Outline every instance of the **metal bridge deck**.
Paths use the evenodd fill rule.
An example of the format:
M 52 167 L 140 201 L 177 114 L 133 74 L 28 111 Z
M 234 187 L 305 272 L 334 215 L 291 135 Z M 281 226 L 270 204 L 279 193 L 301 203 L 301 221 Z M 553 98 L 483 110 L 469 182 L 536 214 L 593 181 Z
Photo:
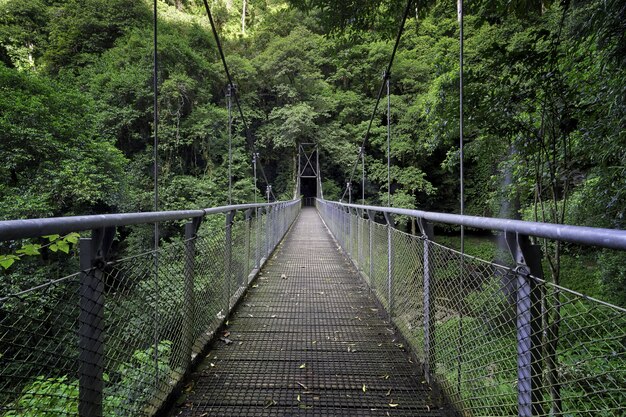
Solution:
M 303 209 L 295 224 L 262 271 L 239 306 L 230 318 L 224 340 L 216 342 L 194 379 L 186 388 L 187 394 L 171 415 L 177 416 L 432 416 L 448 415 L 441 407 L 437 397 L 425 381 L 418 366 L 402 348 L 401 342 L 355 269 L 344 256 L 314 209 Z

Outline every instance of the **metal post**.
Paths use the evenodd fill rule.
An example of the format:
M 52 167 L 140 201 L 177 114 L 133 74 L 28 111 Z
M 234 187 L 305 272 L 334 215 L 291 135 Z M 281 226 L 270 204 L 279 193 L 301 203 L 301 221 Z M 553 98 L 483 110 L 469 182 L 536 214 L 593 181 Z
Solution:
M 374 220 L 373 212 L 367 209 L 368 220 L 369 242 L 369 272 L 370 286 L 373 291 L 375 288 L 375 282 L 373 272 L 374 274 L 373 266 L 374 264 L 372 256 L 373 256 L 373 250 L 372 246 L 373 240 L 373 228 L 372 228 Z
M 385 218 L 387 225 L 387 280 L 388 302 L 388 310 L 389 320 L 391 320 L 393 316 L 394 303 L 393 302 L 393 257 L 392 232 L 393 225 L 394 223 L 391 214 L 385 213 Z
M 266 190 L 267 203 L 269 204 L 270 202 L 271 193 L 272 187 L 271 185 L 267 185 Z
M 365 205 L 365 156 L 364 151 L 365 153 L 365 148 L 360 146 L 359 151 L 361 155 L 362 169 L 362 205 Z
M 256 153 L 253 153 L 253 158 L 252 162 L 253 162 L 254 183 L 254 202 L 256 205 L 257 201 L 257 161 L 259 157 L 259 153 L 254 152 Z
M 421 219 L 417 219 L 423 240 L 424 245 L 423 252 L 423 288 L 424 322 L 424 343 L 425 355 L 424 372 L 426 380 L 431 383 L 436 364 L 435 347 L 435 325 L 434 300 L 435 298 L 433 293 L 435 284 L 431 263 L 430 248 L 430 242 L 434 235 L 432 224 Z
M 348 253 L 348 257 L 349 256 L 351 260 L 353 257 L 353 249 L 352 228 L 352 211 L 349 207 L 346 212 L 347 226 L 346 230 L 347 234 L 347 240 L 346 244 Z
M 301 189 L 301 177 L 303 174 L 301 166 L 301 151 L 303 151 L 301 143 L 298 147 L 298 162 L 297 173 L 298 173 L 297 177 L 296 190 L 296 194 L 293 199 L 299 198 L 302 194 Z
M 348 203 L 351 204 L 352 204 L 351 197 L 351 183 L 349 182 L 347 182 L 346 187 L 347 185 L 348 199 L 349 200 Z
M 225 295 L 225 309 L 224 316 L 228 317 L 230 309 L 231 288 L 232 270 L 232 225 L 236 211 L 234 210 L 226 214 L 225 225 L 225 260 L 224 275 L 225 281 L 224 285 Z
M 96 248 L 93 239 L 83 237 L 80 241 L 80 267 L 82 272 L 80 278 L 79 346 L 79 401 L 78 408 L 80 417 L 101 417 L 103 413 L 103 390 L 104 316 L 104 285 L 102 281 L 102 271 L 95 266 L 96 256 Z
M 532 245 L 528 236 L 508 232 L 505 236 L 510 250 L 517 264 L 517 319 L 516 323 L 517 335 L 518 401 L 518 413 L 520 417 L 529 417 L 543 415 L 541 384 L 542 380 L 542 320 L 541 311 L 542 289 L 541 283 L 536 278 L 543 279 L 543 272 L 541 262 L 542 251 L 538 245 Z
M 245 245 L 246 255 L 246 267 L 244 273 L 241 277 L 240 282 L 240 286 L 243 287 L 244 285 L 244 279 L 247 286 L 248 282 L 246 277 L 250 274 L 251 270 L 250 266 L 251 254 L 251 213 L 252 209 L 245 210 L 246 237 Z
M 362 254 L 363 252 L 362 243 L 363 237 L 362 239 L 363 232 L 361 223 L 362 213 L 362 209 L 356 209 L 356 220 L 357 230 L 356 229 L 357 239 L 356 237 L 357 246 L 356 257 L 359 271 L 363 270 Z
M 260 268 L 261 252 L 261 241 L 262 219 L 262 208 L 255 208 L 256 216 L 256 223 L 257 227 L 256 236 L 256 249 L 255 264 L 255 268 Z
M 349 252 L 348 232 L 349 226 L 349 217 L 345 209 L 342 210 L 343 224 L 343 245 L 345 252 Z
M 229 184 L 228 189 L 228 197 L 229 205 L 232 205 L 232 114 L 231 95 L 236 93 L 236 87 L 230 83 L 227 87 L 227 92 L 228 118 L 228 142 L 229 146 L 228 151 L 228 156 L 229 160 L 228 169 Z
M 321 181 L 321 175 L 319 161 L 319 148 L 317 148 L 316 151 L 316 168 L 317 182 L 318 186 L 316 192 L 316 196 L 323 199 L 323 195 Z
M 192 222 L 185 223 L 185 255 L 186 259 L 184 273 L 184 303 L 183 307 L 184 311 L 183 324 L 183 353 L 184 361 L 181 365 L 186 372 L 191 362 L 192 352 L 194 341 L 194 333 L 193 328 L 194 320 L 195 295 L 194 286 L 195 264 L 195 250 L 196 224 Z
M 266 261 L 269 257 L 270 252 L 270 228 L 271 218 L 270 220 L 271 212 L 271 207 L 267 205 L 266 210 Z

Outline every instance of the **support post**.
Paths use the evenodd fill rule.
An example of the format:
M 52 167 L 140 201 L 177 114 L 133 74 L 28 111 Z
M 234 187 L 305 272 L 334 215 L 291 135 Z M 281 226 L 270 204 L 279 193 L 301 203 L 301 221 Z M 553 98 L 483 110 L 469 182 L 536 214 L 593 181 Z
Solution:
M 542 332 L 542 324 L 541 309 L 543 293 L 541 283 L 534 278 L 543 279 L 543 273 L 541 262 L 542 253 L 539 245 L 532 245 L 528 236 L 514 233 L 506 233 L 506 240 L 512 255 L 517 265 L 517 319 L 516 323 L 517 337 L 518 400 L 518 413 L 520 417 L 529 417 L 543 415 L 541 384 L 542 374 L 542 348 L 541 344 Z
M 80 266 L 81 270 L 80 285 L 79 341 L 79 416 L 84 417 L 102 417 L 103 413 L 103 355 L 104 347 L 103 343 L 104 315 L 104 286 L 101 279 L 102 273 L 95 265 L 96 257 L 94 241 L 90 238 L 81 238 L 80 243 Z
M 226 214 L 225 225 L 225 256 L 224 273 L 225 309 L 224 316 L 228 317 L 230 310 L 230 300 L 232 293 L 231 289 L 232 273 L 232 225 L 236 211 L 234 210 Z
M 257 228 L 256 233 L 256 246 L 255 269 L 260 268 L 261 254 L 261 243 L 262 221 L 262 208 L 255 208 L 256 216 L 256 224 Z
M 347 208 L 346 216 L 347 220 L 347 244 L 348 254 L 351 260 L 353 257 L 353 251 L 354 253 L 352 234 L 352 212 L 351 208 Z
M 369 244 L 369 273 L 370 287 L 373 292 L 375 290 L 374 269 L 373 250 L 372 246 L 373 242 L 373 228 L 372 228 L 374 221 L 374 214 L 371 210 L 367 210 L 368 220 Z
M 364 242 L 363 235 L 364 233 L 363 211 L 362 209 L 356 209 L 357 231 L 357 255 L 358 269 L 362 272 L 364 263 L 363 256 L 363 240 Z
M 271 212 L 271 207 L 267 205 L 266 210 L 266 261 L 269 257 L 269 255 L 271 251 L 270 248 L 270 244 Z
M 184 361 L 181 365 L 185 371 L 190 367 L 193 350 L 194 339 L 193 324 L 193 319 L 195 303 L 194 278 L 195 274 L 195 241 L 197 226 L 194 222 L 189 222 L 185 224 L 185 252 L 184 287 L 184 302 L 183 307 L 184 311 L 183 324 L 183 353 Z
M 247 285 L 248 283 L 246 277 L 250 274 L 251 270 L 250 266 L 251 262 L 251 220 L 252 216 L 251 215 L 252 209 L 245 210 L 246 237 L 245 247 L 246 249 L 246 269 L 243 274 L 240 281 L 240 285 L 242 288 L 245 280 Z
M 424 372 L 427 382 L 433 382 L 432 378 L 436 367 L 435 342 L 435 323 L 434 286 L 435 282 L 431 260 L 430 250 L 431 248 L 430 242 L 434 235 L 432 224 L 422 219 L 417 219 L 418 224 L 420 229 L 424 244 L 423 253 L 423 294 L 424 324 L 424 345 L 425 355 Z
M 103 413 L 103 393 L 104 383 L 103 379 L 104 365 L 104 308 L 105 304 L 104 285 L 102 278 L 104 265 L 116 232 L 114 227 L 109 227 L 92 231 L 92 238 L 81 238 L 79 245 L 79 260 L 81 272 L 80 278 L 79 323 L 79 398 L 78 409 L 80 417 L 101 417 Z
M 392 230 L 394 223 L 392 215 L 386 212 L 384 214 L 386 222 L 387 228 L 387 281 L 388 303 L 388 310 L 389 320 L 391 321 L 393 314 L 394 307 L 393 288 L 393 257 Z

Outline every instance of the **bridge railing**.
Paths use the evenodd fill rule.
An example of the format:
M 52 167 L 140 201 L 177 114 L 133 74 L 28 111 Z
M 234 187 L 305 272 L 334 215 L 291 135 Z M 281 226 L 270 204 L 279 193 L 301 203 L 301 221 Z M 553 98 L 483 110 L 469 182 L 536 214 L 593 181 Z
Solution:
M 317 199 L 318 210 L 339 243 L 361 273 L 424 368 L 426 378 L 436 382 L 462 416 L 626 416 L 626 310 L 543 280 L 540 248 L 530 242 L 532 236 L 626 251 L 626 231 L 567 226 L 335 203 Z M 433 238 L 433 222 L 467 226 L 501 232 L 514 262 L 509 263 L 478 259 L 437 243 Z M 408 216 L 418 224 L 419 234 L 413 235 L 394 228 L 394 215 Z
M 296 201 L 267 204 L 252 204 L 188 211 L 104 215 L 0 222 L 0 238 L 5 248 L 19 248 L 21 239 L 48 235 L 91 230 L 91 238 L 81 238 L 75 256 L 66 262 L 74 265 L 77 272 L 52 279 L 54 268 L 39 259 L 20 261 L 14 266 L 20 273 L 4 272 L 2 288 L 10 292 L 0 294 L 0 416 L 150 416 L 158 410 L 200 357 L 208 341 L 221 336 L 223 343 L 231 343 L 227 334 L 217 333 L 232 308 L 297 216 L 301 202 Z M 144 240 L 147 250 L 120 257 L 120 243 L 115 243 L 116 233 Z M 150 249 L 154 222 L 158 222 L 163 235 L 158 250 Z

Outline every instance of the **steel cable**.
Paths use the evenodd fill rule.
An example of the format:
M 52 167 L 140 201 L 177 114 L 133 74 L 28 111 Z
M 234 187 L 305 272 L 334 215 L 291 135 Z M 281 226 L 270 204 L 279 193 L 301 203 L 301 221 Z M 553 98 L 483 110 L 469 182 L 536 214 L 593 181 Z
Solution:
M 361 151 L 364 152 L 375 116 L 384 90 L 391 73 L 391 68 L 394 61 L 396 52 L 399 45 L 405 24 L 407 18 L 411 8 L 412 0 L 408 0 L 403 16 L 400 27 L 398 31 L 390 59 L 384 74 L 382 82 L 379 89 L 376 102 L 370 118 L 367 130 L 361 145 Z M 357 167 L 361 153 L 359 153 L 353 165 L 349 181 L 351 183 Z M 345 197 L 348 188 L 346 187 L 341 199 Z
M 239 113 L 243 124 L 245 135 L 248 145 L 254 154 L 256 154 L 257 150 L 254 142 L 251 137 L 249 128 L 243 113 L 238 96 L 235 91 L 234 84 L 228 67 L 219 37 L 207 0 L 203 0 L 207 15 L 209 19 L 220 57 L 227 77 L 230 89 L 235 92 L 233 95 Z M 266 176 L 263 166 L 259 163 L 260 172 L 267 186 L 270 184 Z M 271 189 L 269 190 L 275 200 L 278 200 Z

